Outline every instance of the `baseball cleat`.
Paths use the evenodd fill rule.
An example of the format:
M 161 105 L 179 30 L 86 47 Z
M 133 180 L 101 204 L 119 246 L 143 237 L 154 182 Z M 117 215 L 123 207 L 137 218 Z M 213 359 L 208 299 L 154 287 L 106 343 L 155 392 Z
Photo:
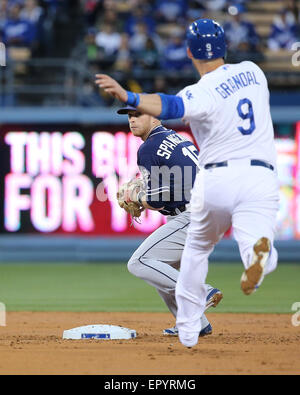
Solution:
M 223 297 L 223 296 L 222 292 L 218 289 L 217 288 L 213 288 L 207 296 L 206 301 L 206 306 L 205 310 L 206 310 L 210 307 L 215 307 L 219 304 Z
M 252 294 L 257 289 L 263 278 L 264 268 L 266 263 L 268 259 L 271 248 L 271 245 L 269 239 L 265 237 L 261 237 L 256 243 L 253 248 L 254 252 L 251 265 L 246 269 L 242 275 L 241 280 L 241 288 L 243 292 L 247 295 Z
M 175 326 L 171 328 L 164 329 L 163 332 L 164 335 L 173 336 L 178 336 L 178 330 L 176 326 Z
M 169 336 L 178 336 L 178 330 L 176 326 L 172 327 L 174 328 L 170 328 L 163 330 L 163 334 Z M 208 324 L 205 328 L 200 331 L 199 336 L 200 337 L 202 337 L 213 334 L 212 333 L 212 328 L 211 324 Z
M 199 336 L 199 337 L 203 337 L 209 335 L 213 334 L 212 333 L 212 328 L 211 324 L 208 324 L 205 328 L 200 331 Z

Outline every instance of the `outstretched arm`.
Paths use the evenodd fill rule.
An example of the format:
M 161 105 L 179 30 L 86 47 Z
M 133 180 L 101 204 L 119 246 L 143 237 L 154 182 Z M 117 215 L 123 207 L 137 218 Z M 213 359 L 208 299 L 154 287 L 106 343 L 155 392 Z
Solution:
M 97 74 L 95 83 L 107 93 L 124 103 L 132 105 L 142 112 L 161 119 L 169 119 L 182 118 L 184 114 L 184 105 L 181 98 L 173 95 L 167 95 L 155 93 L 156 94 L 136 94 L 125 90 L 116 80 L 105 74 Z
M 104 74 L 97 74 L 95 83 L 107 93 L 119 100 L 125 103 L 129 102 L 128 101 L 128 92 L 115 80 L 109 76 Z M 162 111 L 161 99 L 158 94 L 149 94 L 147 95 L 139 95 L 140 99 L 139 103 L 137 107 L 140 111 L 156 117 L 160 115 Z

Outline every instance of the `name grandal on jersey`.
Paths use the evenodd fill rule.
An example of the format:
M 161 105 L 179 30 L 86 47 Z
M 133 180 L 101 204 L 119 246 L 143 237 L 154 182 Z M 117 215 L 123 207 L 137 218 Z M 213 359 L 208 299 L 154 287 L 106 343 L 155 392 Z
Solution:
M 230 96 L 236 92 L 240 89 L 252 85 L 260 85 L 260 84 L 257 79 L 256 74 L 252 71 L 245 71 L 247 72 L 242 72 L 237 75 L 231 77 L 227 79 L 227 81 L 222 83 L 217 87 L 214 89 L 225 99 Z

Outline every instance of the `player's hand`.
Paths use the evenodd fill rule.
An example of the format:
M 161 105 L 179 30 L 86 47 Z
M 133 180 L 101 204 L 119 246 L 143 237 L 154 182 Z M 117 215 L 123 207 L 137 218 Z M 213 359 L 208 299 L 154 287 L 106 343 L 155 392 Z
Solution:
M 97 85 L 101 88 L 107 93 L 119 100 L 123 102 L 127 102 L 128 98 L 128 96 L 126 90 L 115 80 L 109 76 L 105 74 L 96 74 L 96 78 L 95 83 Z

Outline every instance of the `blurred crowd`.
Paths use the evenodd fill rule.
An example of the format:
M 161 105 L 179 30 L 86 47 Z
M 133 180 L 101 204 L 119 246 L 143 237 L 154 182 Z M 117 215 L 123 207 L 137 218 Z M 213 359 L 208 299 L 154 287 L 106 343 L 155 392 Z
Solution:
M 286 50 L 291 50 L 293 43 L 299 41 L 299 24 L 300 16 L 296 1 L 291 0 L 287 0 L 284 7 L 280 9 L 279 13 L 275 15 L 271 25 L 269 35 L 265 43 L 257 32 L 254 24 L 247 19 L 247 8 L 245 5 L 237 4 L 233 4 L 228 7 L 229 20 L 224 24 L 224 28 L 228 43 L 228 51 L 236 55 L 238 53 L 247 55 L 244 57 L 248 57 L 249 52 L 255 60 L 255 54 L 257 54 L 260 59 L 259 53 L 262 53 L 265 47 L 274 52 L 281 49 Z
M 0 0 L 0 41 L 4 42 L 8 50 L 8 56 L 12 52 L 12 58 L 17 57 L 23 53 L 28 53 L 28 57 L 56 56 L 56 48 L 60 48 L 60 43 L 57 36 L 60 27 L 64 27 L 66 39 L 68 36 L 68 30 L 72 29 L 71 23 L 75 13 L 74 23 L 77 28 L 81 18 L 84 18 L 83 9 L 81 9 L 81 2 L 76 0 Z M 80 28 L 75 36 L 79 40 L 83 30 Z M 65 40 L 66 50 L 68 50 L 68 45 Z M 84 28 L 82 22 L 80 27 Z
M 190 22 L 198 18 L 215 15 L 223 25 L 228 43 L 228 61 L 238 61 L 248 58 L 259 61 L 263 56 L 263 49 L 267 48 L 271 50 L 290 49 L 292 44 L 299 40 L 299 11 L 296 0 L 285 0 L 283 9 L 275 16 L 267 40 L 262 40 L 258 33 L 254 24 L 247 19 L 248 0 L 225 1 L 221 0 L 83 0 L 0 0 L 0 40 L 6 44 L 11 57 L 17 59 L 35 57 L 73 57 L 81 60 L 85 59 L 91 73 L 109 71 L 131 76 L 134 74 L 135 78 L 127 77 L 127 86 L 138 91 L 148 90 L 172 91 L 177 89 L 178 71 L 192 74 L 192 66 L 186 55 L 185 36 L 185 29 Z
M 7 47 L 24 48 L 32 49 L 36 48 L 37 42 L 41 37 L 42 31 L 41 29 L 43 21 L 43 10 L 35 0 L 27 0 L 23 2 L 4 0 L 0 0 L 0 40 L 5 43 Z
M 192 64 L 186 55 L 185 34 L 186 27 L 195 19 L 213 16 L 222 23 L 226 35 L 228 47 L 228 62 L 233 62 L 251 59 L 258 62 L 263 61 L 263 53 L 266 48 L 275 51 L 282 49 L 290 50 L 293 43 L 299 40 L 299 11 L 295 0 L 284 0 L 284 6 L 274 18 L 267 40 L 262 40 L 254 24 L 248 20 L 247 15 L 249 0 L 237 0 L 233 1 L 219 0 L 152 0 L 87 0 L 82 2 L 85 12 L 85 22 L 87 27 L 84 44 L 90 66 L 96 70 L 122 72 L 126 77 L 126 72 L 134 71 L 135 79 L 127 79 L 127 87 L 136 91 L 158 91 L 172 93 L 177 92 L 180 86 L 180 73 L 185 73 L 186 85 L 190 74 L 193 83 Z M 156 70 L 161 70 L 159 75 Z

